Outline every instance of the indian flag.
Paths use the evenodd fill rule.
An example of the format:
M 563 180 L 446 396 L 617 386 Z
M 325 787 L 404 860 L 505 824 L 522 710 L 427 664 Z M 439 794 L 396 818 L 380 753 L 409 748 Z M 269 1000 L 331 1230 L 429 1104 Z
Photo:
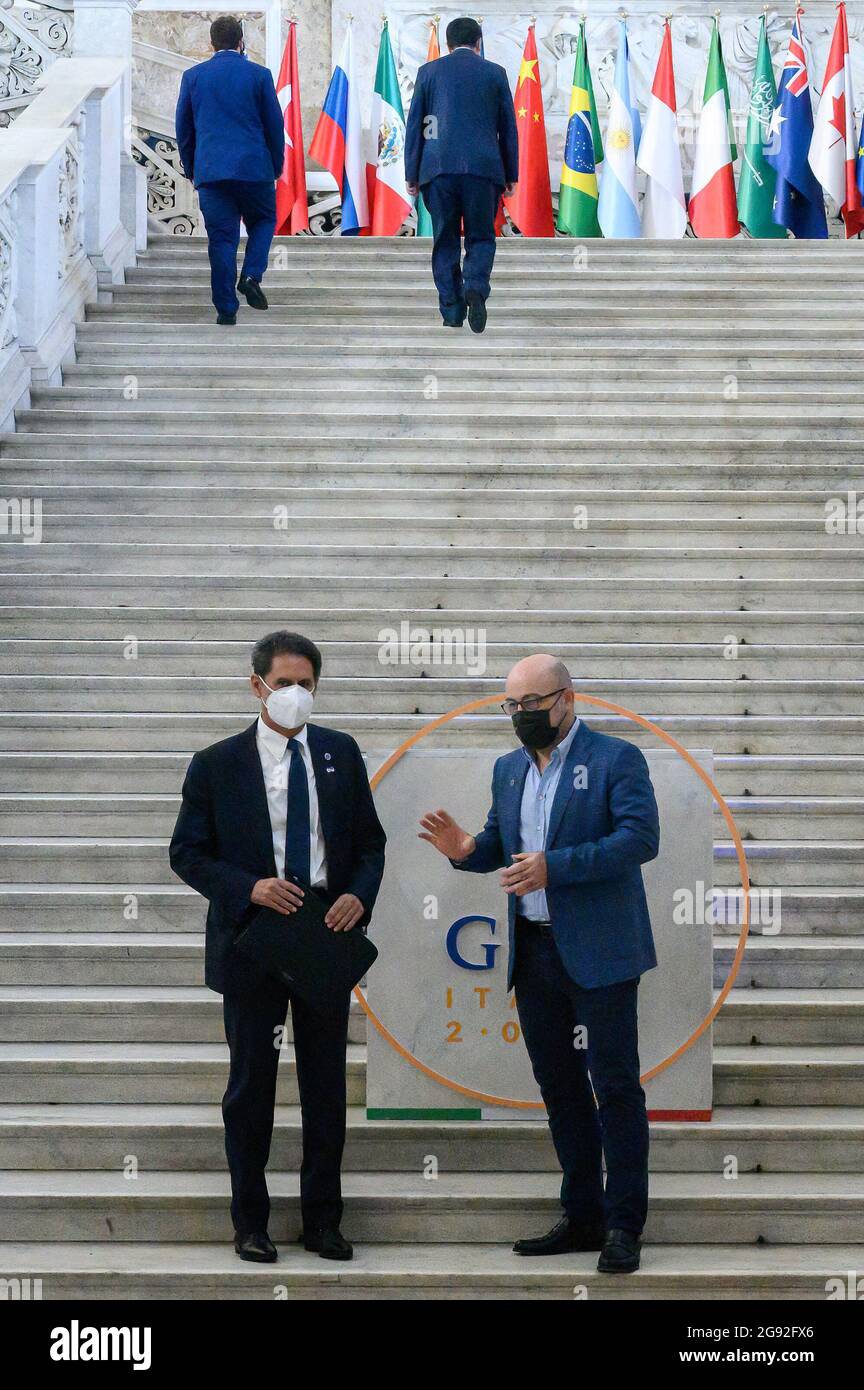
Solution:
M 737 148 L 732 137 L 731 112 L 718 23 L 715 17 L 713 28 L 694 166 L 691 197 L 689 208 L 691 224 L 696 235 L 705 238 L 733 238 L 740 231 L 733 167 L 737 154 Z
M 367 159 L 367 185 L 370 214 L 369 234 L 377 236 L 391 236 L 398 233 L 413 204 L 406 188 L 404 164 L 405 121 L 386 18 L 381 35 L 373 96 L 370 127 L 371 150 Z

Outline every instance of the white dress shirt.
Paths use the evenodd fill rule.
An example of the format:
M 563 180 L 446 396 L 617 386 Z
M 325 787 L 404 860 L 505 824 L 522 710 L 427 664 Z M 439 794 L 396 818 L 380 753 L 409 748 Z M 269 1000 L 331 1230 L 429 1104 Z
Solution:
M 288 781 L 291 757 L 286 736 L 269 727 L 259 715 L 256 734 L 257 747 L 266 789 L 277 875 L 284 878 L 287 819 Z M 308 731 L 305 725 L 294 737 L 299 745 L 307 774 L 310 824 L 310 873 L 312 887 L 326 887 L 327 882 L 325 846 L 320 824 L 315 775 L 308 743 Z

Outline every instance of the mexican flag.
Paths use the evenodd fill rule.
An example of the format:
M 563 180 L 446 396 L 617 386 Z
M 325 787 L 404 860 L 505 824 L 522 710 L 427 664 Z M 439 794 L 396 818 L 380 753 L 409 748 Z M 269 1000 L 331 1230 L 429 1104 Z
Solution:
M 417 198 L 417 227 L 416 236 L 421 237 L 431 237 L 433 233 L 432 221 L 421 192 Z M 440 48 L 437 19 L 433 18 L 430 22 L 430 34 L 426 58 L 427 62 L 437 60 L 440 56 Z
M 591 79 L 584 19 L 581 20 L 576 54 L 563 162 L 560 182 L 557 230 L 567 235 L 584 238 L 602 236 L 598 219 L 598 189 L 597 168 L 603 159 L 602 139 Z
M 696 235 L 705 238 L 733 238 L 739 233 L 739 228 L 733 166 L 737 156 L 737 148 L 733 139 L 730 103 L 718 24 L 715 17 L 712 35 L 693 173 L 692 188 L 689 210 L 691 224 Z
M 740 221 L 752 237 L 786 239 L 786 229 L 775 221 L 773 215 L 776 191 L 776 171 L 766 159 L 766 146 L 770 152 L 772 116 L 778 99 L 767 37 L 766 19 L 763 14 L 750 103 L 742 170 L 739 183 L 738 196 Z
M 391 236 L 398 233 L 412 206 L 405 184 L 404 155 L 405 123 L 395 64 L 390 43 L 388 23 L 385 19 L 381 34 L 372 105 L 370 128 L 371 149 L 367 162 L 367 183 L 370 223 L 366 235 Z
M 810 149 L 809 164 L 820 183 L 842 212 L 848 239 L 864 228 L 861 193 L 856 178 L 858 147 L 855 124 L 853 81 L 845 4 L 840 2 Z

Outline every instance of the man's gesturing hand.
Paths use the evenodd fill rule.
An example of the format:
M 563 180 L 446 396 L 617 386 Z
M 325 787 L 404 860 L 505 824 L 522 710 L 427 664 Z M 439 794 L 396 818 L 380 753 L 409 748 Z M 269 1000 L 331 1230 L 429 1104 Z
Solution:
M 270 908 L 283 915 L 290 915 L 303 903 L 303 889 L 288 880 L 277 878 L 268 878 L 256 881 L 251 893 L 251 901 L 257 905 Z
M 520 896 L 545 888 L 547 884 L 547 869 L 544 851 L 527 853 L 519 853 L 512 856 L 514 863 L 501 871 L 501 883 L 507 893 Z
M 422 816 L 420 823 L 423 828 L 418 837 L 427 841 L 449 859 L 459 861 L 468 857 L 475 848 L 474 838 L 464 831 L 446 811 L 440 809 Z
M 364 914 L 364 906 L 360 899 L 352 893 L 346 893 L 339 896 L 329 909 L 325 917 L 325 924 L 334 931 L 348 931 L 352 929 Z

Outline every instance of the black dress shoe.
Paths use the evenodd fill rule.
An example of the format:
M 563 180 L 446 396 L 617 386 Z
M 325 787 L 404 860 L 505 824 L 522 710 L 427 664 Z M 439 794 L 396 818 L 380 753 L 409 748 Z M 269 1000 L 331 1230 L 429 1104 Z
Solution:
M 611 1229 L 607 1232 L 597 1267 L 599 1272 L 629 1273 L 638 1270 L 640 1263 L 640 1236 L 621 1229 Z
M 267 299 L 258 281 L 241 275 L 237 285 L 238 292 L 244 295 L 249 306 L 259 310 L 267 310 L 269 306 Z
M 479 334 L 485 330 L 487 318 L 486 304 L 481 294 L 476 291 L 468 291 L 466 295 L 468 320 L 469 326 L 474 333 Z
M 236 314 L 218 313 L 217 316 L 217 325 L 232 326 L 236 325 Z
M 461 329 L 464 323 L 464 319 L 454 320 L 444 318 L 441 325 L 447 328 Z
M 235 1231 L 234 1249 L 242 1260 L 253 1262 L 269 1263 L 277 1261 L 277 1250 L 266 1232 L 256 1232 L 242 1236 Z
M 519 1240 L 513 1246 L 513 1252 L 525 1256 L 543 1256 L 574 1252 L 599 1251 L 603 1246 L 603 1226 L 589 1226 L 573 1222 L 566 1216 L 544 1236 Z
M 318 1253 L 323 1259 L 348 1261 L 353 1258 L 353 1245 L 345 1239 L 337 1227 L 323 1228 L 303 1235 L 304 1246 L 307 1251 Z

